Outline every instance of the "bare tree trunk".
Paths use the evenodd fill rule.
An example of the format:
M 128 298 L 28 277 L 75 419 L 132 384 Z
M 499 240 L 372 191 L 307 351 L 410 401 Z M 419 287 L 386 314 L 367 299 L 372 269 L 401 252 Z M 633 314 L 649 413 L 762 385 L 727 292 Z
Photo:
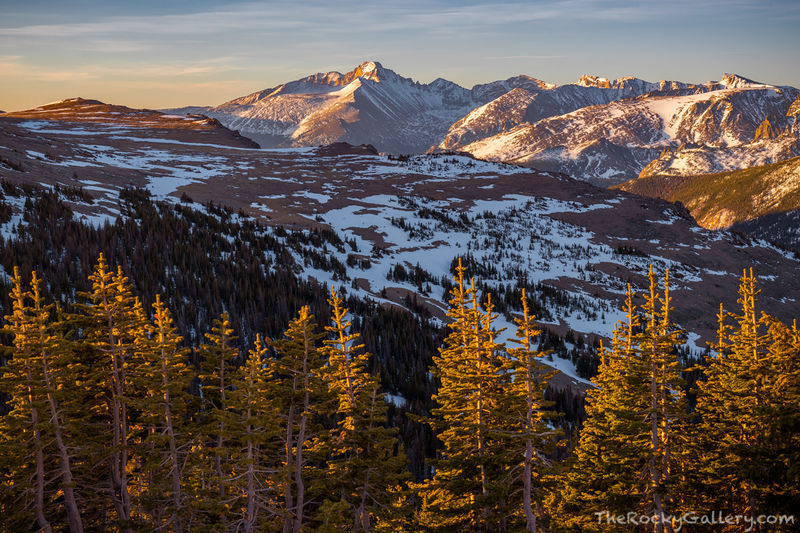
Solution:
M 475 322 L 474 340 L 475 344 L 474 349 L 474 354 L 476 358 L 476 367 L 480 377 L 477 389 L 477 404 L 476 408 L 478 417 L 477 440 L 478 454 L 480 458 L 480 464 L 479 468 L 481 481 L 481 493 L 484 499 L 488 496 L 488 479 L 485 462 L 485 446 L 484 423 L 485 425 L 484 414 L 484 360 L 481 345 L 481 321 L 478 315 Z M 484 522 L 483 527 L 486 528 L 488 524 L 489 512 L 489 508 L 485 507 L 482 511 Z M 475 293 L 473 291 L 473 308 L 477 314 L 479 309 Z
M 39 427 L 39 416 L 38 411 L 33 404 L 33 396 L 32 393 L 29 397 L 31 404 L 31 416 L 33 428 L 35 452 L 36 469 L 35 474 L 35 513 L 38 524 L 42 531 L 48 533 L 52 532 L 51 526 L 44 514 L 44 469 L 45 471 L 44 462 L 43 446 L 41 434 Z M 29 372 L 29 379 L 31 377 Z
M 660 489 L 661 481 L 661 474 L 656 463 L 656 457 L 660 449 L 658 429 L 658 416 L 657 375 L 657 366 L 655 360 L 655 354 L 652 354 L 653 359 L 651 367 L 651 446 L 649 464 L 653 494 L 654 511 L 658 517 L 657 521 L 654 525 L 654 529 L 656 533 L 665 533 L 663 518 L 664 513 Z
M 532 507 L 532 444 L 529 439 L 526 444 L 524 471 L 523 488 L 523 503 L 526 520 L 526 531 L 533 533 L 537 532 L 536 516 L 533 512 Z
M 362 489 L 361 500 L 355 514 L 355 531 L 370 531 L 370 518 L 367 509 L 367 500 L 369 492 L 369 482 L 370 474 L 368 471 Z
M 530 353 L 526 353 L 527 365 L 527 392 L 526 400 L 527 404 L 526 417 L 526 427 L 527 437 L 525 450 L 524 467 L 523 505 L 526 518 L 526 531 L 535 533 L 537 529 L 536 516 L 533 511 L 532 506 L 532 478 L 533 444 L 531 438 L 534 414 L 532 381 L 534 374 L 533 362 Z M 530 352 L 530 341 L 526 331 L 526 350 Z
M 287 513 L 283 527 L 284 533 L 290 533 L 292 529 L 292 525 L 294 521 L 289 513 L 291 513 L 294 505 L 293 501 L 292 490 L 293 459 L 294 459 L 292 451 L 294 438 L 293 434 L 294 416 L 295 405 L 292 403 L 289 408 L 289 412 L 287 418 L 287 423 L 285 445 L 285 471 L 286 477 L 284 491 L 285 508 Z
M 121 410 L 121 420 L 122 424 L 121 429 L 121 438 L 122 447 L 119 466 L 121 483 L 120 489 L 121 499 L 126 520 L 130 520 L 131 512 L 131 501 L 128 486 L 129 486 L 127 469 L 129 454 L 128 443 L 127 407 L 124 400 L 120 402 Z M 124 383 L 124 376 L 123 379 L 120 384 Z
M 293 533 L 301 533 L 304 513 L 304 482 L 302 474 L 303 462 L 303 449 L 306 437 L 306 424 L 311 403 L 310 400 L 310 381 L 308 373 L 308 361 L 312 347 L 312 339 L 304 334 L 304 344 L 303 365 L 302 369 L 304 393 L 303 411 L 301 415 L 296 443 L 294 463 L 295 471 L 294 476 L 294 480 L 296 488 L 296 498 L 294 524 L 292 529 Z
M 46 352 L 42 350 L 43 373 L 47 390 L 48 402 L 54 429 L 56 445 L 59 451 L 62 486 L 68 518 L 69 528 L 72 533 L 83 533 L 83 522 L 77 504 L 73 487 L 74 483 L 71 468 L 69 453 L 63 438 L 63 422 L 51 387 Z
M 255 461 L 255 457 L 254 448 L 252 440 L 252 426 L 248 430 L 247 457 L 248 462 L 247 483 L 247 502 L 245 522 L 245 533 L 251 533 L 255 530 L 257 513 L 256 498 Z M 248 419 L 250 416 L 250 411 L 248 407 Z
M 215 456 L 215 469 L 218 479 L 218 491 L 220 499 L 224 501 L 225 493 L 221 460 L 221 451 L 224 441 L 223 436 L 224 428 L 224 424 L 221 419 L 218 424 L 217 449 Z M 224 373 L 225 367 L 224 351 L 221 356 L 219 385 L 220 387 L 220 411 L 226 411 L 225 379 Z
M 161 350 L 162 383 L 163 391 L 165 424 L 169 442 L 169 456 L 172 470 L 171 474 L 172 488 L 172 498 L 174 507 L 172 524 L 173 530 L 177 533 L 183 532 L 183 523 L 182 514 L 183 502 L 180 471 L 181 469 L 177 450 L 177 446 L 172 413 L 171 412 L 171 400 L 169 390 L 169 376 L 166 361 L 167 355 L 163 347 L 164 337 L 165 333 L 163 327 L 159 324 L 160 341 L 162 345 Z
M 294 479 L 297 493 L 295 514 L 294 518 L 293 533 L 301 533 L 303 518 L 304 494 L 304 483 L 302 475 L 303 457 L 303 448 L 305 440 L 306 415 L 304 413 L 301 417 L 296 447 L 295 470 Z M 308 395 L 305 400 L 308 402 Z
M 111 481 L 110 488 L 112 495 L 113 503 L 119 520 L 126 520 L 124 509 L 122 491 L 123 484 L 120 466 L 122 460 L 121 455 L 121 447 L 122 443 L 121 430 L 121 408 L 118 393 L 118 373 L 115 353 L 112 351 L 111 355 L 112 361 L 112 396 L 111 400 L 112 418 L 112 454 L 110 462 L 110 475 Z

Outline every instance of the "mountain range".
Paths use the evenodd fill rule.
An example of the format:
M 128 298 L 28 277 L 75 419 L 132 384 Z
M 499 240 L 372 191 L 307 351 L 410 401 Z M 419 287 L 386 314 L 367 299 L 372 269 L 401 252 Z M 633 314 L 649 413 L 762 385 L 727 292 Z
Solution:
M 467 152 L 479 158 L 568 173 L 575 177 L 608 187 L 639 176 L 700 174 L 725 171 L 773 163 L 800 155 L 800 126 L 795 122 L 800 109 L 800 92 L 796 88 L 770 85 L 727 73 L 719 81 L 696 84 L 677 81 L 648 82 L 631 76 L 614 80 L 586 75 L 573 84 L 559 86 L 523 75 L 466 88 L 441 78 L 425 85 L 402 76 L 371 60 L 344 74 L 337 72 L 319 73 L 244 96 L 216 106 L 175 109 L 168 111 L 202 113 L 266 147 L 317 146 L 339 141 L 374 145 L 379 151 L 397 154 L 415 154 L 433 151 Z

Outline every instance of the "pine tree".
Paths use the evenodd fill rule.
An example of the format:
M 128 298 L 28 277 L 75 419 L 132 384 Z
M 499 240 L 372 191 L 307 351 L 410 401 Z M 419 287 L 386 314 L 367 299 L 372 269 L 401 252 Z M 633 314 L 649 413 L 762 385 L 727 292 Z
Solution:
M 329 301 L 332 312 L 332 325 L 325 328 L 333 337 L 324 341 L 323 354 L 327 356 L 328 365 L 325 370 L 324 378 L 336 400 L 336 425 L 332 432 L 330 457 L 327 462 L 329 478 L 339 493 L 339 498 L 323 505 L 320 511 L 321 521 L 331 527 L 347 527 L 340 521 L 345 504 L 350 518 L 350 526 L 355 531 L 370 531 L 377 509 L 386 503 L 388 488 L 397 484 L 404 476 L 405 460 L 404 453 L 394 453 L 397 442 L 397 429 L 386 427 L 386 404 L 376 379 L 366 370 L 370 354 L 363 351 L 363 344 L 358 344 L 360 335 L 350 331 L 351 322 L 347 320 L 348 310 L 333 288 Z
M 22 496 L 25 500 L 23 507 L 13 514 L 10 508 L 6 519 L 30 509 L 34 519 L 41 531 L 52 532 L 52 524 L 45 514 L 50 503 L 46 493 L 45 438 L 43 434 L 47 408 L 44 399 L 42 368 L 36 360 L 38 354 L 35 338 L 35 327 L 26 301 L 29 295 L 24 289 L 19 270 L 15 267 L 11 294 L 13 305 L 12 314 L 5 317 L 9 324 L 5 331 L 13 335 L 14 349 L 12 358 L 6 366 L 3 376 L 2 389 L 11 396 L 9 414 L 3 418 L 2 432 L 4 439 L 9 441 L 4 458 L 7 462 L 11 459 L 4 489 L 12 494 L 2 499 L 10 502 L 12 498 Z M 25 487 L 30 487 L 28 495 L 17 495 L 13 493 Z M 26 435 L 22 443 L 15 434 Z M 23 523 L 23 514 L 16 519 Z
M 503 530 L 506 526 L 507 463 L 499 434 L 504 432 L 500 413 L 505 387 L 510 381 L 510 373 L 503 372 L 502 346 L 495 341 L 497 333 L 493 327 L 494 315 L 490 297 L 485 314 L 479 307 L 473 281 L 469 288 L 465 287 L 464 278 L 465 269 L 459 260 L 448 315 L 452 320 L 449 333 L 431 371 L 440 381 L 438 393 L 433 397 L 438 405 L 426 421 L 433 426 L 444 446 L 440 457 L 433 462 L 436 470 L 432 479 L 418 487 L 422 498 L 422 505 L 417 518 L 419 526 L 431 530 L 465 529 L 475 531 Z
M 201 489 L 209 492 L 196 503 L 204 509 L 213 525 L 226 527 L 233 507 L 239 495 L 230 493 L 228 489 L 231 473 L 231 427 L 233 415 L 230 410 L 228 397 L 238 352 L 233 345 L 234 340 L 229 314 L 225 311 L 214 323 L 211 332 L 205 334 L 209 344 L 201 345 L 201 353 L 204 358 L 200 375 L 203 407 L 203 422 L 200 427 L 201 437 L 206 441 L 201 444 L 204 454 L 214 467 L 208 472 L 202 458 L 198 457 L 202 463 L 196 465 L 199 470 Z
M 66 350 L 65 341 L 50 330 L 50 314 L 53 307 L 44 305 L 41 291 L 43 283 L 34 270 L 30 284 L 33 307 L 33 318 L 35 329 L 34 339 L 38 352 L 38 361 L 41 365 L 42 376 L 47 400 L 49 420 L 59 462 L 59 472 L 69 528 L 71 532 L 79 533 L 83 531 L 83 521 L 78 505 L 75 490 L 76 481 L 73 472 L 74 456 L 68 445 L 67 438 L 70 431 L 67 424 L 67 409 L 71 406 L 70 413 L 76 413 L 76 398 L 66 398 L 62 392 L 64 385 L 80 373 L 76 371 L 81 366 L 72 359 L 70 352 Z M 73 427 L 78 421 L 79 415 L 71 419 L 68 423 Z
M 323 428 L 315 419 L 326 410 L 321 408 L 327 401 L 326 386 L 321 376 L 322 358 L 316 345 L 324 335 L 315 331 L 317 327 L 308 306 L 303 306 L 295 319 L 291 321 L 283 339 L 270 341 L 278 356 L 270 365 L 273 376 L 272 399 L 280 405 L 283 451 L 283 464 L 278 476 L 282 485 L 283 499 L 284 532 L 300 533 L 306 520 L 305 512 L 307 479 L 304 471 L 310 458 L 312 440 L 324 440 Z
M 147 434 L 141 445 L 144 471 L 148 480 L 146 503 L 152 527 L 157 529 L 166 527 L 175 532 L 187 531 L 189 518 L 187 499 L 191 498 L 185 487 L 184 470 L 193 441 L 186 422 L 192 408 L 192 399 L 189 394 L 189 387 L 195 373 L 188 365 L 188 350 L 181 347 L 182 339 L 177 333 L 170 313 L 158 294 L 153 306 L 153 320 L 146 326 L 147 336 L 139 340 L 136 363 L 132 373 L 140 391 L 139 401 L 134 402 L 141 413 L 141 424 L 147 428 Z
M 625 303 L 626 321 L 615 326 L 611 351 L 602 350 L 600 371 L 595 380 L 596 388 L 587 394 L 587 416 L 567 479 L 560 510 L 565 526 L 582 527 L 588 530 L 603 530 L 609 527 L 600 515 L 594 513 L 624 514 L 633 510 L 656 517 L 652 528 L 659 533 L 672 530 L 671 523 L 664 519 L 671 514 L 672 478 L 680 468 L 685 448 L 680 436 L 686 432 L 684 424 L 686 409 L 680 365 L 677 359 L 676 346 L 681 343 L 682 333 L 670 320 L 671 302 L 668 271 L 665 276 L 665 288 L 661 294 L 651 265 L 649 276 L 649 290 L 642 308 L 643 316 L 637 315 L 629 285 Z
M 623 310 L 627 313 L 625 320 L 615 325 L 610 350 L 601 346 L 598 374 L 594 379 L 595 388 L 588 391 L 586 399 L 586 419 L 580 431 L 579 439 L 563 483 L 556 491 L 553 504 L 558 506 L 553 521 L 562 531 L 605 531 L 610 529 L 607 524 L 600 524 L 597 513 L 624 514 L 639 507 L 644 496 L 641 475 L 646 469 L 648 444 L 644 416 L 648 408 L 646 366 L 635 340 L 640 321 L 633 300 L 633 294 L 629 285 Z
M 795 465 L 800 449 L 800 441 L 796 436 L 800 421 L 797 403 L 800 380 L 797 371 L 800 352 L 796 327 L 789 328 L 765 313 L 758 317 L 756 310 L 757 295 L 756 280 L 751 270 L 743 273 L 739 290 L 740 314 L 726 313 L 721 307 L 719 317 L 719 336 L 715 355 L 705 369 L 705 380 L 698 382 L 697 412 L 700 419 L 696 434 L 697 459 L 694 466 L 698 473 L 697 480 L 706 489 L 700 492 L 697 505 L 726 510 L 735 514 L 792 513 L 800 501 L 799 476 Z
M 31 421 L 26 421 L 20 429 L 32 435 L 33 454 L 35 458 L 34 506 L 37 523 L 43 531 L 51 530 L 50 522 L 44 514 L 55 506 L 54 497 L 44 485 L 50 459 L 56 464 L 56 477 L 53 481 L 62 495 L 70 531 L 82 532 L 84 522 L 77 500 L 75 486 L 75 453 L 68 440 L 71 428 L 80 416 L 72 417 L 76 399 L 65 394 L 65 386 L 80 375 L 63 338 L 53 333 L 51 320 L 52 306 L 44 304 L 41 292 L 42 281 L 33 271 L 29 291 L 24 291 L 19 271 L 15 267 L 12 282 L 13 313 L 6 318 L 10 323 L 8 330 L 14 337 L 14 359 L 7 365 L 3 380 L 12 396 L 12 405 L 18 405 L 3 421 L 12 427 L 20 420 L 14 412 L 26 406 Z M 51 440 L 55 449 L 51 451 L 47 445 Z M 32 305 L 27 305 L 26 300 L 30 300 Z
M 508 419 L 507 426 L 510 431 L 506 437 L 509 441 L 508 448 L 509 459 L 521 458 L 522 474 L 522 513 L 525 519 L 525 530 L 535 533 L 538 529 L 538 514 L 542 513 L 540 504 L 542 496 L 541 489 L 549 464 L 547 454 L 553 451 L 561 432 L 548 427 L 547 420 L 555 415 L 551 410 L 552 402 L 545 401 L 544 394 L 550 379 L 555 375 L 555 371 L 545 369 L 540 361 L 546 352 L 534 350 L 534 339 L 540 332 L 530 311 L 525 289 L 523 287 L 521 300 L 523 313 L 522 317 L 514 319 L 517 326 L 516 338 L 510 340 L 520 347 L 507 349 L 507 369 L 513 376 L 513 381 L 506 387 Z
M 800 331 L 795 320 L 790 328 L 775 317 L 767 315 L 764 319 L 768 329 L 769 346 L 767 360 L 770 364 L 772 381 L 770 391 L 772 405 L 768 413 L 769 426 L 764 440 L 768 444 L 756 460 L 762 465 L 759 483 L 765 511 L 772 514 L 790 514 L 800 507 L 800 468 L 796 459 L 800 456 Z
M 131 285 L 119 266 L 115 274 L 109 270 L 104 257 L 101 253 L 97 265 L 89 279 L 92 284 L 91 291 L 82 295 L 89 299 L 89 304 L 84 306 L 85 341 L 105 360 L 95 368 L 94 380 L 104 388 L 104 414 L 107 433 L 111 435 L 111 442 L 99 442 L 95 451 L 109 467 L 108 488 L 118 524 L 124 530 L 129 530 L 133 525 L 133 512 L 135 504 L 132 500 L 130 479 L 133 468 L 131 452 L 133 446 L 129 388 L 131 360 L 135 357 L 137 339 L 142 337 L 147 318 L 140 301 L 134 296 Z
M 266 463 L 267 447 L 274 443 L 278 434 L 278 412 L 270 388 L 270 378 L 266 360 L 268 349 L 257 334 L 254 346 L 249 352 L 247 361 L 235 373 L 231 380 L 231 389 L 227 397 L 228 407 L 236 415 L 230 418 L 229 426 L 225 431 L 231 435 L 232 461 L 232 482 L 236 481 L 237 489 L 243 500 L 243 514 L 239 521 L 230 525 L 232 529 L 242 529 L 247 533 L 259 530 L 264 524 L 265 514 L 275 514 L 275 486 L 271 479 L 274 475 L 274 467 Z
M 668 269 L 665 274 L 663 296 L 659 296 L 656 278 L 651 264 L 649 274 L 649 293 L 646 297 L 643 309 L 646 320 L 640 348 L 650 367 L 650 408 L 648 414 L 650 429 L 650 446 L 648 464 L 650 479 L 649 491 L 654 515 L 659 518 L 655 525 L 655 532 L 671 531 L 671 525 L 662 518 L 672 513 L 668 510 L 671 479 L 676 470 L 680 468 L 680 452 L 683 448 L 680 436 L 685 433 L 684 421 L 687 408 L 685 401 L 681 368 L 675 349 L 681 342 L 682 332 L 673 325 L 670 320 L 671 302 Z

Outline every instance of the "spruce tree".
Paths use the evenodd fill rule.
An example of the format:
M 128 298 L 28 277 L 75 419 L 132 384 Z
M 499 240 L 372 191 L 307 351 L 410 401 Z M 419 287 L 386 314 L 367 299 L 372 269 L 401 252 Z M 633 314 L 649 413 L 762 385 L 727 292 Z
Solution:
M 4 458 L 18 463 L 8 471 L 15 473 L 26 461 L 23 457 L 32 451 L 34 458 L 34 511 L 40 530 L 51 530 L 50 522 L 45 515 L 60 517 L 57 493 L 61 492 L 69 531 L 80 532 L 84 531 L 84 521 L 76 493 L 76 463 L 80 463 L 72 434 L 84 416 L 80 412 L 83 407 L 78 394 L 72 394 L 71 385 L 80 381 L 84 372 L 75 360 L 66 340 L 54 331 L 56 325 L 52 321 L 53 305 L 45 305 L 42 294 L 42 280 L 33 271 L 29 291 L 24 290 L 19 270 L 15 267 L 12 282 L 12 314 L 6 318 L 10 323 L 6 330 L 14 337 L 14 357 L 6 367 L 3 377 L 4 389 L 11 394 L 14 408 L 8 416 L 4 417 L 2 433 L 11 441 L 18 440 L 7 432 L 24 420 L 19 429 L 33 437 L 21 449 L 13 445 L 8 449 L 20 451 L 24 455 L 4 454 Z M 55 474 L 48 489 L 46 476 L 52 468 Z M 27 411 L 29 416 L 19 419 L 19 411 Z M 18 485 L 23 487 L 27 484 L 23 482 Z
M 199 428 L 202 453 L 198 455 L 199 463 L 195 463 L 196 477 L 200 478 L 200 490 L 207 492 L 195 502 L 205 513 L 213 526 L 226 528 L 234 506 L 241 495 L 229 492 L 231 477 L 231 427 L 233 414 L 230 410 L 228 397 L 238 352 L 233 343 L 235 339 L 228 312 L 224 312 L 214 323 L 211 332 L 205 335 L 209 343 L 202 345 L 200 350 L 203 360 L 200 376 L 203 411 Z
M 608 513 L 613 516 L 639 509 L 645 492 L 641 477 L 647 466 L 648 437 L 644 417 L 648 409 L 646 365 L 635 339 L 640 320 L 633 302 L 633 294 L 629 285 L 624 306 L 626 318 L 615 325 L 610 349 L 601 346 L 598 374 L 594 379 L 595 388 L 588 391 L 586 399 L 586 419 L 580 431 L 578 443 L 563 482 L 556 490 L 551 503 L 555 508 L 553 522 L 561 531 L 606 531 L 610 529 L 596 513 Z
M 76 453 L 71 449 L 68 441 L 83 417 L 79 411 L 84 408 L 76 394 L 70 394 L 70 384 L 85 372 L 82 365 L 74 359 L 65 339 L 52 331 L 50 317 L 53 305 L 44 305 L 42 294 L 42 282 L 34 270 L 30 284 L 31 290 L 33 320 L 35 328 L 34 341 L 38 351 L 38 361 L 41 365 L 42 376 L 47 401 L 49 420 L 59 464 L 58 472 L 61 479 L 60 487 L 63 493 L 68 525 L 71 532 L 78 533 L 84 531 L 83 522 L 76 495 L 76 479 L 73 471 Z
M 349 311 L 333 288 L 329 301 L 332 313 L 332 325 L 325 328 L 333 338 L 325 339 L 322 351 L 327 358 L 324 378 L 336 402 L 335 416 L 336 422 L 330 441 L 331 451 L 327 462 L 328 478 L 338 495 L 321 507 L 320 516 L 324 529 L 350 527 L 355 531 L 370 531 L 378 509 L 387 504 L 388 488 L 397 484 L 405 473 L 405 457 L 404 452 L 396 453 L 397 430 L 386 426 L 386 407 L 384 394 L 380 393 L 377 379 L 366 370 L 370 355 L 359 342 L 360 335 L 351 331 L 351 323 L 347 318 Z M 350 524 L 340 523 L 347 514 Z M 341 514 L 346 509 L 346 515 Z
M 587 415 L 566 481 L 558 513 L 565 526 L 601 531 L 609 528 L 603 518 L 635 511 L 653 517 L 653 531 L 660 533 L 672 530 L 672 524 L 664 519 L 673 513 L 674 475 L 681 469 L 686 447 L 681 436 L 686 433 L 685 422 L 686 407 L 676 347 L 681 343 L 682 333 L 670 320 L 671 302 L 668 271 L 665 275 L 665 288 L 661 293 L 651 265 L 648 278 L 650 285 L 639 317 L 629 285 L 625 304 L 626 320 L 615 326 L 611 350 L 602 350 L 600 371 L 595 380 L 596 388 L 587 394 Z
M 134 465 L 132 454 L 133 444 L 131 397 L 131 365 L 136 353 L 137 339 L 142 339 L 147 318 L 139 299 L 134 296 L 131 285 L 119 266 L 115 273 L 109 269 L 104 257 L 101 253 L 97 264 L 89 279 L 92 285 L 90 292 L 81 294 L 90 301 L 83 307 L 83 341 L 100 356 L 94 367 L 91 387 L 97 387 L 100 403 L 98 407 L 102 415 L 102 424 L 105 428 L 96 436 L 102 440 L 103 434 L 111 436 L 109 440 L 96 442 L 94 451 L 101 463 L 106 463 L 108 470 L 108 490 L 117 523 L 122 530 L 130 530 L 133 526 L 133 513 L 138 504 L 132 500 L 131 476 L 140 474 L 138 465 Z
M 190 384 L 195 372 L 188 366 L 188 350 L 181 347 L 182 339 L 178 334 L 169 311 L 158 294 L 153 305 L 152 323 L 146 325 L 147 335 L 139 340 L 136 362 L 132 374 L 140 392 L 136 406 L 141 413 L 141 423 L 148 431 L 141 445 L 142 467 L 148 481 L 145 506 L 153 529 L 167 528 L 176 532 L 187 531 L 190 518 L 188 510 L 190 496 L 185 485 L 184 470 L 193 441 L 186 423 L 194 404 L 189 393 Z
M 420 527 L 429 530 L 452 530 L 491 531 L 505 528 L 508 470 L 500 435 L 503 431 L 502 399 L 511 374 L 503 371 L 502 345 L 497 343 L 493 323 L 494 316 L 490 299 L 485 313 L 479 308 L 474 283 L 466 287 L 464 277 L 465 269 L 459 260 L 451 296 L 448 315 L 452 320 L 449 333 L 430 372 L 441 382 L 434 399 L 437 404 L 427 422 L 436 430 L 443 445 L 442 453 L 433 463 L 435 470 L 433 478 L 418 487 L 423 502 L 416 518 Z
M 535 322 L 535 317 L 531 315 L 526 292 L 523 287 L 521 299 L 523 315 L 515 320 L 517 327 L 516 337 L 510 340 L 519 347 L 507 349 L 507 368 L 514 378 L 506 387 L 507 435 L 509 460 L 515 465 L 512 471 L 517 474 L 521 464 L 522 494 L 522 514 L 525 520 L 525 530 L 531 532 L 538 531 L 539 517 L 543 511 L 541 507 L 542 489 L 550 464 L 547 455 L 553 452 L 556 442 L 561 432 L 548 427 L 547 421 L 555 415 L 551 410 L 552 402 L 546 401 L 544 395 L 549 380 L 555 375 L 555 371 L 549 370 L 540 362 L 546 352 L 534 350 L 535 338 L 541 333 Z
M 11 396 L 9 414 L 3 417 L 0 432 L 3 437 L 5 451 L 3 455 L 5 475 L 3 505 L 7 520 L 24 524 L 27 511 L 41 530 L 50 533 L 53 529 L 48 515 L 52 495 L 47 494 L 45 448 L 48 438 L 44 435 L 47 417 L 46 392 L 41 364 L 37 360 L 39 352 L 36 342 L 36 326 L 26 301 L 30 295 L 24 288 L 18 268 L 15 267 L 12 282 L 12 313 L 4 318 L 10 323 L 4 330 L 13 336 L 14 348 L 12 358 L 5 367 L 2 379 L 2 390 Z M 18 498 L 23 505 L 15 509 L 12 502 Z M 18 435 L 24 435 L 24 441 Z
M 273 480 L 276 468 L 264 460 L 269 456 L 267 448 L 275 443 L 278 433 L 278 414 L 275 399 L 271 394 L 270 377 L 266 359 L 268 348 L 257 334 L 254 346 L 249 352 L 247 361 L 231 377 L 231 388 L 227 397 L 227 406 L 234 415 L 229 418 L 229 427 L 224 430 L 230 435 L 231 461 L 231 479 L 232 491 L 241 494 L 242 516 L 229 527 L 234 530 L 241 529 L 247 533 L 264 529 L 266 525 L 265 519 L 274 517 L 276 506 L 276 493 Z
M 800 501 L 799 476 L 795 460 L 800 454 L 800 441 L 797 437 L 800 420 L 798 408 L 800 345 L 796 327 L 789 328 L 776 319 L 765 314 L 757 315 L 757 296 L 756 279 L 751 270 L 743 273 L 739 290 L 739 313 L 727 313 L 721 307 L 719 317 L 719 336 L 715 355 L 704 370 L 705 380 L 698 382 L 697 413 L 700 419 L 695 438 L 697 451 L 694 469 L 698 472 L 694 479 L 705 488 L 699 492 L 696 505 L 712 509 L 721 509 L 734 514 L 792 514 Z
M 303 306 L 291 322 L 282 339 L 268 341 L 278 356 L 271 362 L 272 382 L 272 398 L 279 406 L 283 455 L 278 477 L 283 493 L 282 514 L 284 522 L 283 529 L 285 533 L 300 533 L 307 519 L 305 511 L 307 496 L 308 475 L 315 473 L 308 468 L 313 441 L 321 442 L 327 440 L 318 419 L 326 411 L 324 407 L 328 402 L 326 385 L 321 374 L 323 363 L 317 344 L 324 334 L 316 332 L 317 326 L 308 306 Z

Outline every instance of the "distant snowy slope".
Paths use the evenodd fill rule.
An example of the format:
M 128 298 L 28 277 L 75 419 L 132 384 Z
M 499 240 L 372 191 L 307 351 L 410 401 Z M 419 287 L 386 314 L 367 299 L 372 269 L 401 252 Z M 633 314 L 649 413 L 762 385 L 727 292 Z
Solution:
M 266 147 L 313 147 L 343 141 L 353 144 L 369 144 L 384 152 L 395 154 L 416 154 L 428 152 L 468 152 L 477 157 L 565 173 L 604 186 L 620 183 L 640 175 L 719 172 L 775 162 L 800 155 L 800 130 L 794 121 L 800 110 L 798 89 L 765 84 L 734 74 L 725 74 L 720 80 L 698 84 L 666 80 L 651 82 L 633 77 L 611 79 L 583 74 L 576 83 L 559 86 L 524 75 L 465 88 L 442 78 L 424 84 L 402 76 L 374 61 L 366 61 L 348 72 L 319 73 L 246 95 L 213 108 L 183 108 L 187 111 L 200 111 Z
M 700 88 L 679 88 L 674 91 L 657 90 L 634 98 L 582 107 L 570 112 L 523 123 L 508 130 L 456 147 L 478 157 L 500 161 L 510 161 L 548 170 L 557 170 L 600 184 L 614 184 L 636 176 L 655 159 L 667 157 L 667 150 L 702 148 L 696 158 L 683 162 L 683 168 L 674 168 L 675 175 L 689 169 L 711 172 L 768 163 L 798 155 L 797 133 L 793 129 L 794 119 L 786 114 L 798 94 L 797 89 L 786 87 L 780 88 L 745 81 L 741 78 L 728 76 L 723 81 Z M 544 95 L 539 93 L 527 104 L 533 109 Z
M 565 114 L 588 106 L 604 104 L 623 99 L 628 99 L 659 89 L 659 85 L 635 78 L 622 78 L 611 82 L 607 79 L 584 75 L 576 84 L 557 86 L 540 82 L 536 84 L 518 84 L 510 91 L 499 95 L 493 100 L 484 105 L 473 110 L 463 118 L 453 124 L 438 148 L 445 150 L 459 150 L 472 143 L 503 132 L 507 132 L 517 126 L 525 124 L 533 124 L 542 119 Z

